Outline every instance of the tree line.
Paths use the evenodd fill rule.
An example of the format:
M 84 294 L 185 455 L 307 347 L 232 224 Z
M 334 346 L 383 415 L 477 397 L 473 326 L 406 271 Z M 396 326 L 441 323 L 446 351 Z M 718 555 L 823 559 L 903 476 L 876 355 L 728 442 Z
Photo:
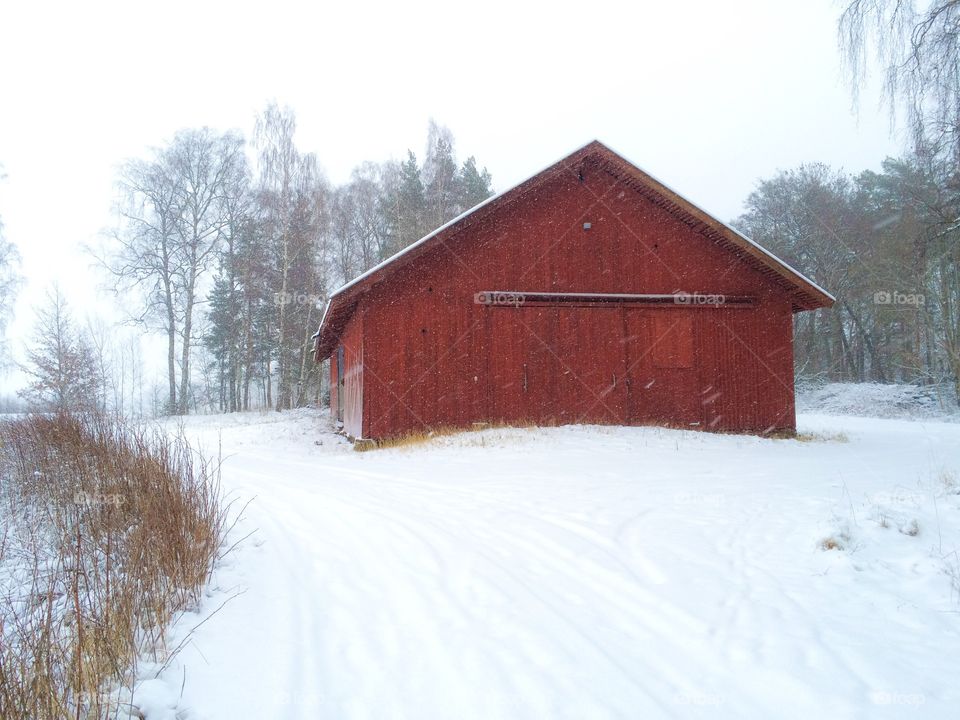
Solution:
M 271 103 L 257 118 L 252 138 L 205 128 L 181 130 L 168 143 L 122 165 L 117 180 L 116 223 L 101 243 L 88 249 L 135 326 L 164 338 L 164 383 L 146 399 L 146 413 L 183 414 L 197 410 L 236 411 L 255 407 L 292 408 L 320 401 L 323 385 L 318 366 L 312 360 L 312 338 L 329 292 L 492 195 L 492 175 L 471 156 L 458 163 L 453 132 L 431 120 L 423 160 L 409 149 L 400 161 L 365 162 L 354 169 L 347 183 L 337 186 L 328 181 L 316 156 L 297 147 L 294 111 Z M 118 346 L 101 322 L 78 323 L 59 288 L 53 287 L 37 312 L 36 327 L 23 368 L 30 382 L 19 394 L 31 409 L 144 409 L 144 371 L 137 338 Z M 4 239 L 0 224 L 0 327 L 8 319 L 18 279 L 16 247 Z
M 292 147 L 293 115 L 271 106 L 258 123 L 259 175 L 250 172 L 240 136 L 203 130 L 180 133 L 151 159 L 128 162 L 121 173 L 120 223 L 100 260 L 131 301 L 132 320 L 147 328 L 164 330 L 167 376 L 163 395 L 153 398 L 152 412 L 231 411 L 259 407 L 289 408 L 318 401 L 321 386 L 310 343 L 327 293 L 490 194 L 490 178 L 471 158 L 457 166 L 449 132 L 432 125 L 427 160 L 422 167 L 412 152 L 403 161 L 360 165 L 345 184 L 334 188 L 325 181 L 315 158 Z M 796 370 L 799 381 L 957 383 L 960 365 L 960 182 L 943 172 L 947 166 L 910 154 L 883 162 L 881 170 L 848 174 L 821 164 L 807 164 L 760 181 L 733 225 L 838 297 L 834 308 L 795 315 Z M 94 322 L 81 327 L 73 318 L 61 293 L 55 287 L 39 315 L 26 366 L 30 381 L 22 394 L 35 408 L 122 407 L 143 384 L 144 372 L 138 346 L 111 347 L 110 329 Z M 16 248 L 0 236 L 0 285 L 8 299 L 18 279 L 13 271 Z
M 949 182 L 919 156 L 885 160 L 880 172 L 866 171 L 852 176 L 820 164 L 808 164 L 761 181 L 745 203 L 746 210 L 733 225 L 837 296 L 834 308 L 795 315 L 796 370 L 799 380 L 941 383 L 957 379 L 960 369 L 960 228 Z
M 166 380 L 162 412 L 184 414 L 198 408 L 234 411 L 255 407 L 292 408 L 319 401 L 322 383 L 312 356 L 312 337 L 329 292 L 492 194 L 490 174 L 471 157 L 458 165 L 452 131 L 431 121 L 423 163 L 409 150 L 404 160 L 360 164 L 343 186 L 330 185 L 316 156 L 296 145 L 296 119 L 292 110 L 272 104 L 258 117 L 250 143 L 237 132 L 219 133 L 208 128 L 182 130 L 147 158 L 125 162 L 118 177 L 117 225 L 95 255 L 119 295 L 132 299 L 130 321 L 164 336 Z
M 806 164 L 761 181 L 745 202 L 745 212 L 732 224 L 838 297 L 834 308 L 796 315 L 794 328 L 797 377 L 802 380 L 951 383 L 960 399 L 960 2 L 939 0 L 919 5 L 912 0 L 852 0 L 843 7 L 838 24 L 839 41 L 855 102 L 870 68 L 879 65 L 885 79 L 884 98 L 894 119 L 899 115 L 910 141 L 903 157 L 884 160 L 880 172 L 845 173 L 818 163 Z

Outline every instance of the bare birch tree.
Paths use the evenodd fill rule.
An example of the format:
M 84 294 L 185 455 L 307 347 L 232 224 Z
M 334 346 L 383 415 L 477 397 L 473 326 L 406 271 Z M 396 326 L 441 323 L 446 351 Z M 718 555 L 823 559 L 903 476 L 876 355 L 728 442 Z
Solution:
M 898 110 L 904 111 L 917 154 L 924 155 L 947 151 L 955 162 L 960 160 L 960 0 L 936 0 L 919 4 L 914 0 L 854 0 L 846 5 L 839 22 L 839 40 L 850 75 L 854 100 L 858 102 L 860 89 L 874 60 L 883 66 L 885 99 L 894 118 Z
M 120 194 L 117 210 L 120 226 L 111 234 L 111 245 L 94 253 L 98 263 L 110 273 L 115 293 L 126 295 L 137 292 L 139 302 L 125 307 L 132 321 L 149 329 L 161 329 L 166 337 L 167 347 L 166 357 L 167 395 L 164 411 L 169 414 L 177 411 L 176 347 L 181 317 L 181 298 L 177 269 L 177 240 L 176 225 L 179 211 L 174 179 L 159 150 L 150 161 L 130 160 L 122 166 L 117 184 Z
M 898 111 L 904 111 L 912 143 L 909 174 L 916 180 L 909 183 L 918 191 L 908 198 L 902 209 L 918 218 L 922 230 L 916 237 L 914 258 L 920 268 L 927 296 L 935 302 L 926 306 L 926 336 L 936 338 L 960 399 L 960 279 L 960 0 L 934 0 L 920 4 L 914 0 L 855 0 L 848 2 L 839 20 L 839 40 L 848 66 L 855 102 L 872 61 L 880 62 L 885 72 L 884 96 L 894 121 Z
M 182 300 L 180 343 L 180 385 L 177 409 L 180 414 L 187 413 L 191 376 L 191 355 L 194 338 L 195 311 L 200 297 L 199 284 L 212 268 L 217 257 L 216 252 L 230 227 L 231 211 L 236 198 L 246 193 L 246 169 L 242 138 L 232 133 L 221 135 L 205 128 L 200 130 L 189 130 L 178 133 L 167 153 L 167 163 L 171 169 L 178 212 L 174 225 L 177 238 L 176 278 Z
M 221 134 L 205 129 L 180 131 L 168 147 L 155 151 L 149 160 L 131 160 L 123 166 L 118 183 L 122 199 L 118 206 L 120 224 L 109 247 L 96 254 L 100 264 L 110 272 L 116 293 L 138 292 L 141 301 L 130 309 L 132 321 L 143 326 L 162 330 L 166 337 L 167 413 L 185 413 L 188 409 L 195 313 L 204 291 L 203 283 L 214 264 L 217 249 L 229 224 L 232 198 L 247 192 L 247 177 L 242 138 L 232 133 Z
M 4 334 L 13 312 L 13 306 L 21 281 L 18 271 L 20 259 L 16 246 L 5 238 L 2 218 L 0 218 L 0 371 L 5 367 L 6 349 Z M 4 177 L 1 165 L 0 167 L 0 180 Z
M 315 155 L 300 153 L 295 144 L 296 119 L 290 109 L 271 104 L 257 120 L 255 132 L 259 161 L 258 199 L 263 215 L 263 227 L 274 253 L 273 282 L 276 318 L 274 352 L 277 385 L 274 403 L 278 411 L 304 402 L 308 372 L 315 372 L 305 359 L 309 357 L 309 332 L 304 339 L 304 324 L 310 321 L 316 297 L 323 292 L 319 276 L 318 247 L 322 239 L 325 219 L 326 188 Z

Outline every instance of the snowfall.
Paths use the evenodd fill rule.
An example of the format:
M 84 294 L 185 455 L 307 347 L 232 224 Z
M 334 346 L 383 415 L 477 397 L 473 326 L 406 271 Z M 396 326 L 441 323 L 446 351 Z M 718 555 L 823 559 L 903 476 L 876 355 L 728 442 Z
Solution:
M 145 665 L 133 700 L 146 720 L 201 720 L 249 718 L 519 718 L 958 718 L 960 709 L 960 417 L 932 405 L 910 415 L 891 390 L 835 386 L 802 396 L 798 439 L 773 439 L 649 428 L 582 426 L 465 432 L 402 448 L 355 452 L 320 410 L 186 418 L 182 427 L 209 452 L 223 454 L 222 483 L 238 520 L 200 608 L 183 614 L 170 629 L 170 646 L 182 649 L 161 673 Z

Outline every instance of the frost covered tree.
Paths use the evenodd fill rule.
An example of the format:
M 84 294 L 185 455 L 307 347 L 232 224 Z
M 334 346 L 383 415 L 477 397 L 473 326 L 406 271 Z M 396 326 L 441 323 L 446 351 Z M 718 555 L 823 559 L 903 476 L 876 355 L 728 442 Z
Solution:
M 194 338 L 193 327 L 196 307 L 201 298 L 202 282 L 214 267 L 218 250 L 231 230 L 235 206 L 247 191 L 248 181 L 243 138 L 233 133 L 217 134 L 207 128 L 178 132 L 167 154 L 175 182 L 176 202 L 179 212 L 175 219 L 177 276 L 182 300 L 182 322 L 180 334 L 180 389 L 177 409 L 180 414 L 187 413 L 191 375 L 191 354 Z
M 956 164 L 960 159 L 960 2 L 956 0 L 934 0 L 920 4 L 914 0 L 854 0 L 846 5 L 839 22 L 839 39 L 850 74 L 855 101 L 873 60 L 883 65 L 885 97 L 894 118 L 898 110 L 904 111 L 917 155 L 924 156 L 947 153 Z
M 349 278 L 374 266 L 390 253 L 390 215 L 384 211 L 382 177 L 386 169 L 372 162 L 365 162 L 353 170 L 350 181 L 332 192 L 330 219 L 335 240 L 335 263 L 341 276 Z
M 207 310 L 207 330 L 204 336 L 204 344 L 209 354 L 216 383 L 217 406 L 222 411 L 246 410 L 251 407 L 251 384 L 263 378 L 270 365 L 263 360 L 270 355 L 271 319 L 275 308 L 270 290 L 265 281 L 270 275 L 268 267 L 269 255 L 261 237 L 256 219 L 245 212 L 253 212 L 249 206 L 241 216 L 241 223 L 228 234 L 220 254 L 218 272 L 208 297 Z
M 911 141 L 910 153 L 900 187 L 913 193 L 901 196 L 901 213 L 916 220 L 919 230 L 914 236 L 913 268 L 919 269 L 932 304 L 926 304 L 926 326 L 935 346 L 929 351 L 946 361 L 946 373 L 952 376 L 960 395 L 960 215 L 960 2 L 956 0 L 934 0 L 922 3 L 911 0 L 856 0 L 847 3 L 839 22 L 840 43 L 849 69 L 855 101 L 872 63 L 877 60 L 884 69 L 884 99 L 891 110 L 891 121 L 903 112 Z
M 457 200 L 457 168 L 455 156 L 453 133 L 447 127 L 439 126 L 434 120 L 430 120 L 428 129 L 427 148 L 423 170 L 425 203 L 429 222 L 431 229 L 441 226 L 449 219 L 459 214 Z
M 838 305 L 832 311 L 796 314 L 795 327 L 798 372 L 801 376 L 851 380 L 858 379 L 854 368 L 859 366 L 852 336 L 854 329 L 849 317 L 860 307 L 859 296 L 852 292 L 858 259 L 853 248 L 861 246 L 860 228 L 853 203 L 853 184 L 847 176 L 821 164 L 809 164 L 761 181 L 745 202 L 746 211 L 734 224 L 746 234 L 834 293 L 838 298 Z
M 428 130 L 426 157 L 422 169 L 414 152 L 408 150 L 404 161 L 389 161 L 379 166 L 367 162 L 357 168 L 349 184 L 335 191 L 331 218 L 336 270 L 340 280 L 345 281 L 411 244 L 438 227 L 492 195 L 490 172 L 478 167 L 473 155 L 458 168 L 454 150 L 455 140 L 451 130 L 431 121 Z
M 0 372 L 6 367 L 7 355 L 7 349 L 4 335 L 6 327 L 12 316 L 14 303 L 21 281 L 18 270 L 20 259 L 16 246 L 5 238 L 2 216 L 0 219 Z M 0 181 L 4 178 L 2 165 L 0 165 Z
M 177 247 L 175 226 L 178 213 L 173 176 L 158 150 L 150 160 L 130 160 L 123 165 L 117 183 L 121 196 L 117 209 L 119 226 L 112 236 L 112 243 L 96 255 L 98 262 L 113 276 L 115 293 L 139 292 L 138 302 L 126 308 L 134 322 L 149 329 L 159 329 L 164 333 L 167 341 L 166 364 L 168 393 L 165 408 L 166 413 L 176 413 L 178 390 L 176 367 L 176 350 L 182 312 L 177 267 Z
M 295 143 L 296 119 L 292 110 L 271 103 L 257 120 L 255 132 L 259 171 L 257 186 L 257 199 L 264 241 L 272 254 L 269 277 L 265 278 L 274 295 L 275 308 L 271 359 L 276 361 L 276 393 L 271 397 L 270 372 L 267 376 L 268 402 L 280 410 L 301 405 L 309 400 L 310 389 L 315 386 L 318 372 L 312 361 L 310 336 L 319 320 L 319 301 L 325 290 L 327 208 L 329 191 L 315 154 L 300 152 Z
M 123 166 L 119 179 L 118 227 L 97 257 L 113 278 L 114 289 L 140 301 L 129 304 L 133 323 L 163 332 L 166 339 L 166 413 L 186 413 L 199 399 L 223 410 L 245 409 L 257 400 L 250 395 L 259 388 L 262 404 L 280 409 L 299 406 L 319 396 L 320 370 L 313 362 L 311 338 L 329 289 L 370 268 L 490 194 L 490 174 L 471 157 L 458 168 L 452 132 L 432 122 L 428 135 L 430 149 L 423 169 L 411 151 L 402 162 L 363 162 L 355 168 L 348 182 L 331 191 L 315 155 L 301 151 L 296 144 L 296 119 L 292 110 L 270 103 L 255 121 L 256 173 L 246 167 L 243 139 L 234 133 L 219 134 L 206 128 L 178 132 L 171 143 Z M 203 399 L 192 396 L 193 365 L 203 380 Z M 195 364 L 193 352 L 198 341 L 204 354 Z
M 479 169 L 475 157 L 471 155 L 458 169 L 455 151 L 455 140 L 451 131 L 431 120 L 428 129 L 427 152 L 423 167 L 425 204 L 429 223 L 428 231 L 440 226 L 486 199 L 492 195 L 492 178 L 486 168 Z
M 101 369 L 98 365 L 96 354 L 86 333 L 77 326 L 59 289 L 55 287 L 48 292 L 46 304 L 38 310 L 33 341 L 27 352 L 27 362 L 21 367 L 30 379 L 27 387 L 19 393 L 31 410 L 46 412 L 84 412 L 102 409 L 104 392 Z
M 6 326 L 12 316 L 13 306 L 20 283 L 20 279 L 18 271 L 19 261 L 19 255 L 15 245 L 8 241 L 4 235 L 2 219 L 0 219 L 0 368 L 2 368 L 6 354 L 6 347 L 4 337 Z
M 942 194 L 934 176 L 927 174 L 924 163 L 910 156 L 900 160 L 886 159 L 880 172 L 865 171 L 853 177 L 819 164 L 801 166 L 761 181 L 746 202 L 746 211 L 734 225 L 838 296 L 833 308 L 794 316 L 798 376 L 843 381 L 914 382 L 943 382 L 956 378 L 955 354 L 960 338 L 956 309 L 960 307 L 957 277 L 960 267 L 955 238 L 934 231 Z
M 188 410 L 194 328 L 198 304 L 206 289 L 204 285 L 216 264 L 217 254 L 231 223 L 231 208 L 238 198 L 249 191 L 243 139 L 234 133 L 220 134 L 205 128 L 178 132 L 168 146 L 155 150 L 148 160 L 131 160 L 123 165 L 118 183 L 122 199 L 118 207 L 119 225 L 108 246 L 96 255 L 102 266 L 110 272 L 116 292 L 138 292 L 140 303 L 131 305 L 131 320 L 144 326 L 161 330 L 166 335 L 167 413 L 184 413 Z
M 380 207 L 387 228 L 388 238 L 385 256 L 391 255 L 416 241 L 428 231 L 426 217 L 426 204 L 421 172 L 416 155 L 408 149 L 405 161 L 385 163 L 382 175 L 383 185 L 381 194 Z

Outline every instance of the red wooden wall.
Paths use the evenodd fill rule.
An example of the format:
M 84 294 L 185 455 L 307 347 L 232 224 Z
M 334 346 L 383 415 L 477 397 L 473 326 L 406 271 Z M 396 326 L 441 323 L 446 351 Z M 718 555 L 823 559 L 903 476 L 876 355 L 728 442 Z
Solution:
M 588 164 L 579 178 L 575 171 L 553 179 L 481 222 L 467 227 L 409 265 L 399 265 L 364 295 L 342 338 L 354 369 L 351 424 L 344 426 L 350 435 L 377 438 L 442 426 L 465 426 L 476 421 L 555 423 L 656 423 L 712 429 L 763 432 L 794 427 L 791 303 L 773 281 L 603 171 Z M 618 304 L 578 307 L 527 304 L 505 307 L 476 304 L 475 294 L 483 290 L 561 293 L 715 293 L 756 298 L 750 307 L 639 306 Z

